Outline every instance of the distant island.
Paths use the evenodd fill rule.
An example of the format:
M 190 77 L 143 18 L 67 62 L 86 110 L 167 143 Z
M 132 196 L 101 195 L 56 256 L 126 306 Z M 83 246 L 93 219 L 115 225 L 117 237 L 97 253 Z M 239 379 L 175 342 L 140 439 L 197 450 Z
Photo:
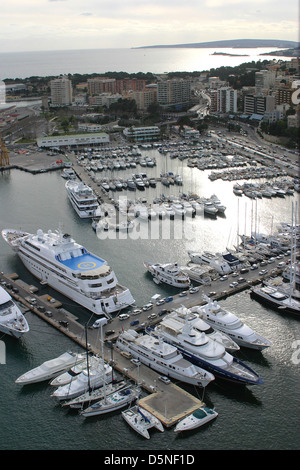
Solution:
M 264 39 L 237 39 L 235 40 L 226 40 L 206 42 L 196 43 L 183 44 L 169 45 L 158 45 L 146 46 L 134 47 L 134 49 L 155 48 L 216 48 L 214 47 L 223 48 L 253 48 L 266 47 L 289 48 L 294 48 L 299 47 L 299 43 L 295 41 L 278 40 Z
M 250 56 L 247 54 L 234 54 L 222 52 L 215 52 L 209 55 L 219 55 L 226 56 L 239 57 Z
M 285 50 L 274 51 L 267 53 L 262 53 L 258 55 L 268 55 L 286 57 L 299 57 L 300 55 L 300 48 L 298 47 L 293 47 L 295 48 L 283 49 Z

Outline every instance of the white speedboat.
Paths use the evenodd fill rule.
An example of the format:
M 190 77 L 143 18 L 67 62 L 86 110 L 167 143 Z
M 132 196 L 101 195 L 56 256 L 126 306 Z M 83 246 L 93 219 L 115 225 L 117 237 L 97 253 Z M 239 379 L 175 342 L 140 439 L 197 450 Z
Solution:
M 204 206 L 204 214 L 206 214 L 216 216 L 219 211 L 218 209 L 213 202 L 209 200 L 206 200 L 203 202 Z
M 82 411 L 81 414 L 84 417 L 90 417 L 104 414 L 116 411 L 128 405 L 132 405 L 133 402 L 139 398 L 141 391 L 139 387 L 135 387 L 125 387 L 113 393 L 107 395 L 101 400 L 94 403 L 89 407 Z
M 62 170 L 61 176 L 65 179 L 75 179 L 76 177 L 76 175 L 73 169 L 71 168 L 64 168 L 63 172 Z
M 63 234 L 59 231 L 55 232 L 49 231 L 45 233 L 39 229 L 36 235 L 8 229 L 2 231 L 3 238 L 19 256 L 28 270 L 40 280 L 43 284 L 47 284 L 64 295 L 96 314 L 109 316 L 114 312 L 132 305 L 134 301 L 129 289 L 119 284 L 114 272 L 104 259 L 90 252 L 86 248 L 74 241 L 69 234 Z
M 25 373 L 16 379 L 15 383 L 24 385 L 49 380 L 58 375 L 69 369 L 76 364 L 80 363 L 86 359 L 86 353 L 80 353 L 66 352 L 56 358 L 47 361 L 43 363 L 39 366 Z
M 193 364 L 185 359 L 176 347 L 166 343 L 162 339 L 158 339 L 153 336 L 139 334 L 135 331 L 130 329 L 119 335 L 116 345 L 121 351 L 125 351 L 131 354 L 135 358 L 144 364 L 166 376 L 188 383 L 199 386 L 205 387 L 214 379 L 214 375 Z
M 175 427 L 174 431 L 177 432 L 188 430 L 192 430 L 197 428 L 205 424 L 214 419 L 218 416 L 218 413 L 212 409 L 205 406 L 199 408 L 178 422 Z
M 91 367 L 87 368 L 78 375 L 68 384 L 59 387 L 53 392 L 52 396 L 58 400 L 68 400 L 78 396 L 90 390 L 102 387 L 106 383 L 110 383 L 112 380 L 112 367 L 105 363 L 103 364 L 103 359 L 98 357 L 99 361 L 97 365 L 96 360 Z
M 6 290 L 0 287 L 0 332 L 7 334 L 16 338 L 20 338 L 23 334 L 29 332 L 29 326 L 27 321 L 25 317 L 19 308 L 13 300 Z
M 161 432 L 165 431 L 164 430 L 162 424 L 153 414 L 137 405 L 122 412 L 122 416 L 127 423 L 137 432 L 145 438 L 150 439 L 149 429 L 154 427 Z
M 190 280 L 188 276 L 181 270 L 177 263 L 171 263 L 163 264 L 147 262 L 143 262 L 145 267 L 152 275 L 155 280 L 159 282 L 165 283 L 172 286 L 185 289 L 190 286 Z
M 215 301 L 213 301 L 207 297 L 207 305 L 192 307 L 191 310 L 199 314 L 200 318 L 202 318 L 214 328 L 222 331 L 234 340 L 238 345 L 258 350 L 262 350 L 272 345 L 271 342 L 254 332 L 250 327 L 245 324 L 234 314 L 223 308 Z
M 170 204 L 175 213 L 175 216 L 179 217 L 184 218 L 186 214 L 186 211 L 182 204 L 178 202 L 174 202 Z
M 82 182 L 73 180 L 67 180 L 65 187 L 67 191 L 67 194 L 72 205 L 72 206 L 80 218 L 87 218 L 94 217 L 94 213 L 98 206 L 97 198 L 95 194 L 91 188 Z
M 184 358 L 190 362 L 208 371 L 216 377 L 239 384 L 246 385 L 253 385 L 263 383 L 262 379 L 248 366 L 225 350 L 224 346 L 209 338 L 204 332 L 199 333 L 187 319 L 184 323 L 173 317 L 167 316 L 153 329 L 153 335 L 177 348 Z

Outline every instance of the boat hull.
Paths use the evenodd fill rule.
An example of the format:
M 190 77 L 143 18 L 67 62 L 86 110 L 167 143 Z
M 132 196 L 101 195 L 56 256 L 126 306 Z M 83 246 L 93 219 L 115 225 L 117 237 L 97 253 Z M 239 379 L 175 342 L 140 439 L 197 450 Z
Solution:
M 263 304 L 277 311 L 278 313 L 285 314 L 300 316 L 300 309 L 291 305 L 287 304 L 283 304 L 275 301 L 276 300 L 271 299 L 266 296 L 261 295 L 257 292 L 255 291 L 251 291 L 251 294 L 250 292 L 251 297 Z

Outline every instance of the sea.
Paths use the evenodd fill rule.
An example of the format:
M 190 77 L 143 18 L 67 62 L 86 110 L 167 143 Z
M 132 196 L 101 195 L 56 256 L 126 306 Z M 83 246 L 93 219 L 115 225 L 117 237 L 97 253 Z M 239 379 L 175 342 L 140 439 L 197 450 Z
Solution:
M 160 74 L 179 71 L 204 71 L 223 66 L 236 66 L 242 63 L 255 61 L 277 59 L 278 57 L 270 55 L 279 48 L 247 48 L 243 49 L 229 48 L 135 48 L 125 49 L 100 49 L 21 52 L 10 52 L 0 53 L 0 81 L 9 78 L 14 79 L 18 78 L 22 79 L 34 76 L 56 76 L 62 74 L 88 74 L 97 73 L 101 74 L 111 71 L 116 72 L 139 73 L 137 72 Z M 214 53 L 223 53 L 220 56 Z
M 242 348 L 236 355 L 257 372 L 265 380 L 262 385 L 242 387 L 220 381 L 210 384 L 204 391 L 188 385 L 180 385 L 188 392 L 203 400 L 218 412 L 218 418 L 202 428 L 177 435 L 172 427 L 161 432 L 152 430 L 150 440 L 145 440 L 129 427 L 119 412 L 100 417 L 85 419 L 76 411 L 61 407 L 51 395 L 53 389 L 47 382 L 23 387 L 15 383 L 16 378 L 28 370 L 69 350 L 77 351 L 78 347 L 74 342 L 30 312 L 26 313 L 31 331 L 19 340 L 2 335 L 0 339 L 5 347 L 5 361 L 0 366 L 0 450 L 38 450 L 101 451 L 98 455 L 100 464 L 114 456 L 138 456 L 140 465 L 145 464 L 150 455 L 192 455 L 195 462 L 201 463 L 204 451 L 217 450 L 299 450 L 299 421 L 300 395 L 299 391 L 300 331 L 299 319 L 263 306 L 251 298 L 247 290 L 220 301 L 221 305 L 229 309 L 257 332 L 271 341 L 273 346 L 261 352 Z M 297 194 L 283 198 L 261 199 L 254 203 L 245 197 L 239 198 L 232 193 L 233 182 L 220 180 L 210 181 L 208 177 L 210 171 L 187 167 L 186 162 L 163 156 L 155 149 L 141 151 L 156 158 L 157 166 L 147 170 L 147 176 L 154 176 L 164 169 L 182 174 L 184 183 L 183 187 L 173 188 L 172 192 L 192 191 L 206 198 L 215 193 L 226 207 L 225 216 L 215 218 L 198 216 L 185 222 L 181 235 L 158 239 L 129 237 L 121 238 L 97 237 L 89 220 L 79 219 L 67 198 L 64 181 L 59 170 L 35 175 L 17 170 L 0 173 L 0 228 L 22 229 L 34 234 L 40 227 L 43 231 L 61 228 L 89 250 L 103 257 L 113 268 L 120 282 L 130 288 L 137 305 L 144 305 L 156 292 L 164 296 L 176 293 L 174 289 L 156 285 L 145 271 L 142 261 L 177 262 L 182 266 L 189 261 L 187 250 L 221 252 L 236 245 L 239 233 L 250 233 L 253 226 L 253 214 L 257 214 L 257 227 L 260 232 L 271 233 L 280 222 L 292 222 L 292 207 L 298 198 Z M 0 270 L 5 273 L 17 273 L 22 280 L 39 288 L 38 296 L 46 293 L 61 301 L 64 308 L 75 314 L 83 325 L 91 320 L 91 313 L 48 287 L 40 285 L 1 237 L 0 242 Z M 39 71 L 25 62 L 23 68 L 19 62 L 14 76 L 36 75 Z M 159 189 L 146 190 L 142 195 L 149 199 L 163 191 Z M 49 63 L 47 68 L 42 68 L 39 74 L 49 75 Z M 78 63 L 74 62 L 69 71 L 76 71 Z M 148 62 L 144 70 L 151 70 L 152 62 Z M 13 63 L 6 76 L 12 76 Z M 93 64 L 88 65 L 85 71 L 93 70 Z M 54 67 L 53 74 L 58 73 L 58 68 Z M 166 56 L 175 54 L 168 50 Z

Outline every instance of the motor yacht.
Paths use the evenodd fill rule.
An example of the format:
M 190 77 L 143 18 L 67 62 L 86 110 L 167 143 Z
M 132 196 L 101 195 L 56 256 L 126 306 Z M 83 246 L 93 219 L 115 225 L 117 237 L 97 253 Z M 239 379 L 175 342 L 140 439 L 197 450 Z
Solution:
M 15 380 L 15 383 L 25 385 L 44 381 L 49 380 L 66 371 L 76 364 L 83 362 L 87 358 L 85 353 L 66 352 L 53 359 L 46 361 L 39 366 L 35 368 L 28 371 Z
M 190 280 L 188 276 L 181 270 L 177 263 L 171 263 L 163 264 L 147 262 L 143 262 L 145 267 L 152 275 L 156 283 L 164 283 L 172 286 L 181 288 L 185 289 L 190 286 Z
M 183 382 L 203 387 L 207 386 L 214 378 L 213 374 L 195 365 L 183 358 L 182 354 L 174 346 L 154 337 L 154 336 L 139 334 L 134 330 L 129 329 L 119 335 L 115 346 L 120 350 L 128 352 L 142 363 L 166 376 L 179 380 Z
M 153 330 L 153 334 L 164 341 L 176 347 L 185 359 L 211 373 L 217 378 L 223 379 L 237 384 L 248 385 L 260 384 L 264 381 L 251 368 L 241 361 L 227 352 L 222 344 L 213 340 L 203 332 L 195 329 L 189 319 L 184 322 L 180 321 L 173 316 L 166 316 Z
M 40 228 L 35 235 L 16 230 L 6 229 L 1 232 L 4 239 L 19 256 L 28 270 L 42 282 L 50 286 L 84 307 L 96 314 L 109 316 L 114 312 L 132 305 L 134 301 L 129 289 L 119 284 L 114 272 L 104 259 L 90 252 L 86 248 L 79 244 L 68 234 L 64 234 L 60 231 L 54 232 L 43 232 Z
M 81 181 L 67 180 L 65 187 L 70 201 L 74 209 L 80 218 L 89 218 L 94 217 L 94 213 L 98 206 L 98 201 L 96 196 L 92 189 Z
M 191 307 L 191 311 L 199 314 L 200 318 L 204 319 L 209 324 L 215 329 L 222 331 L 230 337 L 240 346 L 258 350 L 262 350 L 271 346 L 271 342 L 254 332 L 249 326 L 245 324 L 233 313 L 223 308 L 215 301 L 207 297 L 207 303 L 202 306 Z
M 10 295 L 4 288 L 0 287 L 0 332 L 7 334 L 16 338 L 20 338 L 23 334 L 29 332 L 29 326 L 27 321 L 25 317 Z

